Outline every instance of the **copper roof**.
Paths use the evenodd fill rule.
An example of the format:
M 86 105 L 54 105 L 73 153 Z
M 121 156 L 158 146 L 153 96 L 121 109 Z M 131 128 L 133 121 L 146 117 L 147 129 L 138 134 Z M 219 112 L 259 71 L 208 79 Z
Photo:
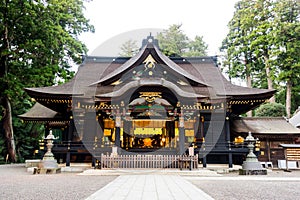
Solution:
M 42 120 L 40 121 L 55 120 L 59 120 L 59 121 L 63 119 L 60 113 L 59 113 L 48 108 L 44 106 L 39 103 L 35 103 L 35 105 L 27 112 L 21 115 L 19 115 L 20 118 L 26 121 L 37 121 Z
M 249 131 L 255 134 L 300 134 L 300 129 L 298 129 L 293 126 L 283 118 L 279 117 L 280 118 L 268 117 L 250 117 L 248 118 L 241 118 L 233 121 L 232 128 L 233 131 L 239 133 L 248 133 Z
M 299 128 L 300 126 L 300 112 L 298 111 L 299 112 L 295 112 L 297 113 L 293 115 L 289 120 L 290 123 L 294 126 Z
M 115 86 L 111 85 L 112 81 L 117 81 L 119 76 L 130 68 L 134 68 L 136 65 L 140 64 L 150 55 L 155 56 L 156 61 L 163 64 L 174 74 L 178 74 L 191 83 L 187 86 L 166 80 L 161 85 L 161 79 L 156 79 L 154 74 L 153 80 L 145 81 L 139 81 L 146 86 L 160 85 L 166 87 L 172 87 L 175 92 L 180 96 L 198 98 L 205 98 L 209 97 L 210 99 L 225 98 L 234 100 L 243 99 L 269 99 L 275 92 L 275 90 L 260 89 L 243 87 L 234 85 L 224 78 L 220 70 L 216 65 L 215 57 L 177 58 L 170 58 L 166 56 L 151 42 L 142 47 L 138 54 L 131 58 L 95 57 L 87 57 L 84 62 L 79 68 L 74 78 L 67 83 L 55 86 L 35 88 L 27 88 L 25 89 L 31 97 L 49 99 L 53 98 L 62 99 L 76 97 L 88 98 L 92 99 L 97 96 L 111 97 L 126 92 L 125 89 L 130 89 L 130 87 L 125 85 L 120 92 L 119 88 L 123 85 Z M 244 110 L 248 110 L 254 108 L 250 106 Z M 133 79 L 131 84 L 135 84 Z M 157 80 L 157 83 L 152 82 Z M 53 105 L 52 109 L 55 109 Z
M 139 52 L 139 53 L 134 56 L 118 68 L 105 76 L 98 81 L 92 84 L 102 83 L 125 71 L 129 68 L 137 63 L 142 63 L 144 59 L 146 59 L 149 54 L 159 57 L 157 59 L 161 61 L 161 62 L 165 64 L 173 70 L 189 79 L 204 85 L 208 85 L 204 82 L 203 82 L 197 77 L 185 70 L 184 70 L 178 65 L 169 58 L 162 53 L 156 46 L 151 43 L 149 43 L 143 47 Z
M 148 87 L 157 86 L 163 86 L 167 88 L 173 89 L 177 94 L 183 97 L 192 98 L 208 98 L 208 96 L 206 96 L 198 94 L 188 92 L 183 90 L 179 87 L 173 83 L 169 81 L 161 79 L 142 79 L 134 81 L 133 81 L 127 84 L 115 91 L 109 93 L 96 95 L 96 97 L 116 97 L 121 96 L 129 90 L 133 88 L 135 88 L 143 86 L 150 86 Z

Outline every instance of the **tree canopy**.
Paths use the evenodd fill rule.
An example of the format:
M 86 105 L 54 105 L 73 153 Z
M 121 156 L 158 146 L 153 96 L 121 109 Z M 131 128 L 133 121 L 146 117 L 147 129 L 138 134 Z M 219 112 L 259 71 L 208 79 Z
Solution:
M 266 103 L 264 104 L 263 104 L 255 110 L 255 115 L 259 117 L 281 117 L 286 116 L 285 106 L 279 103 Z
M 229 70 L 230 77 L 236 77 L 244 79 L 249 87 L 255 86 L 256 87 L 281 90 L 286 88 L 286 101 L 281 103 L 285 104 L 288 118 L 290 116 L 291 106 L 292 88 L 296 85 L 299 78 L 300 70 L 299 66 L 300 42 L 299 38 L 300 23 L 299 19 L 300 13 L 300 2 L 296 0 L 241 0 L 235 4 L 235 12 L 233 17 L 228 24 L 229 32 L 223 42 L 221 49 L 225 54 L 225 64 Z M 272 103 L 276 99 L 271 99 Z
M 207 55 L 208 46 L 205 42 L 202 36 L 195 35 L 194 40 L 189 39 L 182 29 L 181 30 L 182 25 L 172 24 L 174 25 L 170 25 L 168 29 L 164 29 L 162 32 L 158 33 L 156 37 L 158 40 L 160 48 L 165 55 L 170 56 L 177 56 L 192 57 L 203 56 Z M 126 41 L 121 45 L 120 50 L 120 56 L 132 57 L 134 55 L 138 52 L 139 48 L 137 45 L 137 41 L 131 39 Z
M 197 56 L 204 56 L 208 53 L 206 53 L 208 46 L 204 41 L 202 36 L 195 36 L 194 40 L 189 39 L 187 35 L 184 33 L 182 29 L 181 30 L 182 25 L 178 25 L 174 24 L 169 26 L 169 28 L 164 30 L 157 35 L 157 38 L 159 42 L 159 45 L 162 50 L 166 55 L 171 56 L 184 56 L 188 57 Z
M 137 45 L 137 41 L 135 40 L 129 39 L 131 40 L 129 40 L 122 44 L 121 49 L 121 53 L 118 55 L 126 57 L 131 57 L 137 53 L 139 49 Z
M 71 78 L 75 74 L 71 70 L 72 64 L 82 62 L 82 55 L 87 52 L 86 46 L 77 39 L 82 32 L 95 31 L 93 27 L 85 17 L 83 13 L 83 4 L 84 0 L 37 0 L 33 1 L 15 0 L 3 0 L 0 6 L 0 89 L 0 107 L 2 111 L 1 122 L 4 138 L 8 146 L 3 154 L 8 154 L 10 161 L 16 161 L 16 147 L 20 149 L 26 146 L 24 138 L 20 140 L 24 133 L 20 130 L 25 130 L 27 125 L 22 124 L 16 116 L 26 111 L 32 104 L 23 89 L 26 87 L 36 87 L 53 85 L 58 83 L 57 80 L 66 80 Z M 15 135 L 13 130 L 13 124 L 15 129 Z

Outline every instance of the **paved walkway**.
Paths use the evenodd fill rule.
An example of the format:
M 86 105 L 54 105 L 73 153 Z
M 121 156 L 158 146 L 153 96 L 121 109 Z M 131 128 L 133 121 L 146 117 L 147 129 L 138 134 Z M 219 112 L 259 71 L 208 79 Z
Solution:
M 179 200 L 185 200 L 189 199 L 198 200 L 209 200 L 214 199 L 205 193 L 194 185 L 178 175 L 155 175 L 122 175 L 117 178 L 113 181 L 87 198 L 86 200 L 134 200 L 138 199 L 147 200 L 159 200 L 163 199 L 170 200 L 174 199 Z

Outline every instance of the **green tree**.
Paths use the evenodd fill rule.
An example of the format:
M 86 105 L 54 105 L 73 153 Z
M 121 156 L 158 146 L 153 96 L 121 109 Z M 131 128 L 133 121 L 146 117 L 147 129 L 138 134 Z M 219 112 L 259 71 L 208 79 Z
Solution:
M 300 23 L 299 19 L 300 15 L 300 2 L 296 0 L 280 0 L 282 1 L 277 1 L 274 8 L 276 28 L 272 32 L 274 36 L 274 40 L 273 47 L 274 47 L 273 54 L 274 59 L 272 63 L 276 66 L 277 80 L 281 83 L 285 84 L 286 90 L 286 107 L 287 117 L 289 118 L 291 114 L 292 91 L 295 86 L 299 84 L 300 72 Z
M 254 9 L 252 9 L 254 18 L 253 20 L 255 25 L 255 27 L 249 35 L 251 42 L 250 47 L 258 61 L 257 63 L 260 63 L 258 70 L 259 71 L 258 75 L 260 74 L 264 74 L 265 78 L 261 80 L 267 79 L 267 89 L 274 89 L 274 83 L 273 85 L 274 76 L 272 72 L 274 67 L 271 64 L 271 55 L 274 39 L 273 34 L 272 36 L 272 31 L 276 26 L 274 23 L 273 1 L 269 0 L 257 0 L 254 5 Z M 275 103 L 275 96 L 269 101 Z
M 286 116 L 285 106 L 279 103 L 266 103 L 264 104 L 263 104 L 255 110 L 255 116 L 260 117 L 281 117 Z
M 70 69 L 72 63 L 81 63 L 81 57 L 87 50 L 84 44 L 77 39 L 82 32 L 93 31 L 93 27 L 84 16 L 83 11 L 83 0 L 37 0 L 33 1 L 15 0 L 3 0 L 0 6 L 0 89 L 0 100 L 1 110 L 3 110 L 1 122 L 5 140 L 7 144 L 7 153 L 9 156 L 9 160 L 13 162 L 17 161 L 15 138 L 22 138 L 27 133 L 19 132 L 14 133 L 13 126 L 17 131 L 24 130 L 20 121 L 16 116 L 24 112 L 31 106 L 28 102 L 29 98 L 23 90 L 24 87 L 30 87 L 49 86 L 55 84 L 57 79 L 65 80 L 72 77 L 73 73 Z M 25 130 L 30 130 L 30 127 Z
M 173 24 L 174 25 L 170 25 L 168 29 L 163 30 L 162 32 L 158 33 L 157 38 L 159 42 L 159 45 L 162 50 L 166 55 L 171 56 L 178 56 L 182 55 L 187 48 L 188 42 L 188 38 L 186 34 L 185 35 L 181 29 L 181 26 L 183 25 L 179 25 Z
M 194 56 L 202 56 L 206 55 L 207 48 L 208 48 L 207 44 L 203 41 L 203 37 L 201 36 L 196 36 L 194 40 L 190 40 L 186 34 L 184 33 L 182 29 L 181 30 L 182 25 L 178 25 L 174 24 L 170 25 L 168 29 L 163 30 L 162 32 L 158 33 L 157 37 L 159 44 L 160 47 L 164 53 L 168 56 L 185 56 L 189 57 Z
M 295 109 L 296 111 L 300 105 L 300 87 L 299 85 L 295 85 L 292 90 L 291 105 L 291 113 L 294 113 Z M 287 92 L 286 91 L 286 87 L 284 86 L 279 88 L 278 87 L 278 91 L 276 95 L 276 101 L 277 101 L 282 104 L 285 105 L 286 101 L 286 96 Z
M 292 88 L 298 84 L 299 76 L 299 40 L 299 2 L 295 0 L 241 0 L 235 6 L 236 10 L 232 19 L 229 23 L 229 32 L 227 36 L 224 40 L 221 48 L 225 53 L 225 59 L 224 64 L 229 70 L 230 77 L 237 77 L 246 80 L 248 87 L 252 86 L 272 89 L 274 88 L 279 89 L 284 84 L 287 92 L 285 105 L 287 110 L 287 115 L 290 116 Z M 269 100 L 275 103 L 275 97 Z
M 137 45 L 137 41 L 130 39 L 129 40 L 122 44 L 121 49 L 121 53 L 118 55 L 126 57 L 131 57 L 135 55 L 138 51 L 139 49 Z
M 229 29 L 229 32 L 226 37 L 223 41 L 222 45 L 221 50 L 225 52 L 227 60 L 223 63 L 229 66 L 229 76 L 233 78 L 237 78 L 238 77 L 246 81 L 248 87 L 252 87 L 252 74 L 255 70 L 254 65 L 256 59 L 253 52 L 250 48 L 250 42 L 251 42 L 249 34 L 253 31 L 255 25 L 253 22 L 254 17 L 254 13 L 252 13 L 253 1 L 239 1 L 235 6 L 235 10 L 233 18 L 230 21 L 228 25 Z
M 207 50 L 208 46 L 204 41 L 202 36 L 196 36 L 194 40 L 190 41 L 188 44 L 188 51 L 183 53 L 183 56 L 188 57 L 204 56 L 207 55 Z

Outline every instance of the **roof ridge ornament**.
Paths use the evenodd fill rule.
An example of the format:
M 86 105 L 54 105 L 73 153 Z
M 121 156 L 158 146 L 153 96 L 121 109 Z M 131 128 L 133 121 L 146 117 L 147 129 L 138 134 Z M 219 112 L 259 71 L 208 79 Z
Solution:
M 153 37 L 151 31 L 149 35 L 149 37 L 148 35 L 146 39 L 143 39 L 142 44 L 141 50 L 144 46 L 145 46 L 149 44 L 151 44 L 159 48 L 158 40 Z

